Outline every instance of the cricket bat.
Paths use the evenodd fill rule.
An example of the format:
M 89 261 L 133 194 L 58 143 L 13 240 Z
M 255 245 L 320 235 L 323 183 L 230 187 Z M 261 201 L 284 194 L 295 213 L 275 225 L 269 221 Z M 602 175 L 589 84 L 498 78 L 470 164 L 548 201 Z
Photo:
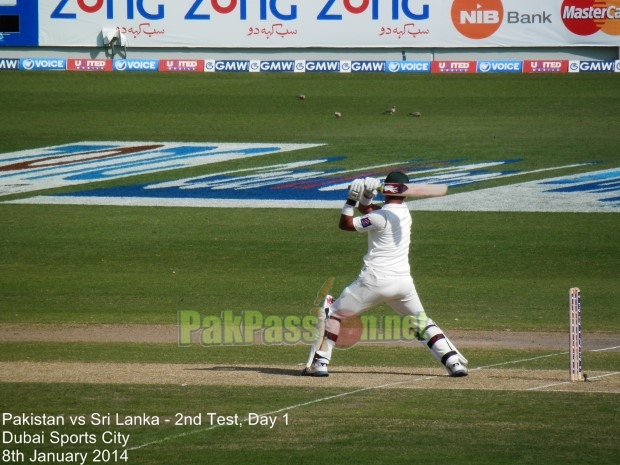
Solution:
M 385 195 L 401 196 L 406 197 L 434 197 L 447 195 L 448 185 L 444 184 L 416 184 L 410 183 L 406 184 L 400 183 L 385 183 L 378 190 Z

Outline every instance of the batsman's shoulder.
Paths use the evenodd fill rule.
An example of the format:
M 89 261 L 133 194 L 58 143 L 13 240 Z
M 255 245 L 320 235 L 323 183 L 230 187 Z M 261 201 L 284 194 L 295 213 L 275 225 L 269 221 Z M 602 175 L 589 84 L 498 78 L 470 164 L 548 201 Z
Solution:
M 358 204 L 358 211 L 363 215 L 365 215 L 374 211 L 380 210 L 381 209 L 381 205 L 376 204 L 372 204 L 365 206 L 360 204 L 359 206 Z

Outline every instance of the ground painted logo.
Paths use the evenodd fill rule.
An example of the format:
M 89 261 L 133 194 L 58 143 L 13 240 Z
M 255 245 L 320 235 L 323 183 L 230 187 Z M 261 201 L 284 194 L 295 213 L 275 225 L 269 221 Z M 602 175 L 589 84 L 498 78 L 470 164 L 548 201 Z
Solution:
M 236 159 L 246 158 L 313 147 L 318 144 L 197 143 L 121 142 L 82 142 L 73 144 L 9 153 L 0 155 L 0 195 L 6 195 L 45 189 L 116 179 L 136 175 L 209 164 Z
M 362 167 L 349 170 L 337 169 L 333 166 L 345 157 L 332 157 L 229 171 L 159 183 L 145 184 L 90 190 L 80 193 L 54 197 L 56 203 L 107 204 L 128 205 L 242 207 L 277 207 L 332 208 L 340 205 L 352 180 L 357 178 L 370 176 L 382 179 L 391 171 L 397 168 L 410 174 L 417 182 L 449 184 L 453 187 L 466 185 L 507 175 L 519 171 L 515 166 L 519 160 L 507 160 L 492 162 L 468 163 L 463 159 L 438 161 L 404 161 L 391 164 Z
M 18 200 L 14 203 L 120 205 L 249 208 L 340 208 L 352 179 L 369 176 L 381 179 L 390 171 L 397 169 L 407 172 L 414 182 L 448 184 L 451 188 L 448 196 L 435 199 L 420 199 L 409 202 L 411 210 L 517 211 L 565 211 L 584 212 L 617 211 L 620 194 L 619 176 L 615 170 L 599 171 L 583 175 L 548 178 L 530 183 L 516 184 L 464 193 L 454 193 L 456 187 L 479 184 L 491 180 L 507 180 L 520 176 L 547 173 L 557 176 L 563 172 L 595 164 L 586 163 L 544 168 L 536 170 L 521 170 L 519 159 L 472 163 L 464 159 L 430 161 L 416 160 L 344 170 L 335 167 L 346 157 L 331 157 L 218 172 L 202 176 L 160 182 L 90 190 L 78 193 Z
M 455 211 L 513 211 L 536 212 L 620 212 L 620 168 L 611 169 L 558 177 L 480 190 L 452 195 L 439 199 L 422 199 L 413 204 L 417 209 L 426 210 Z

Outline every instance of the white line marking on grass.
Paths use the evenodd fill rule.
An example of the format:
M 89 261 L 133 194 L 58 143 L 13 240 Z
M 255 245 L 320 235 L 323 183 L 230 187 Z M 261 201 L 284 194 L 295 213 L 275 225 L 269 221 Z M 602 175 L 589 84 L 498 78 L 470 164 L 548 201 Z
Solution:
M 391 387 L 399 385 L 420 382 L 437 378 L 435 376 L 428 376 L 419 378 L 363 388 L 317 399 L 285 407 L 262 414 L 266 416 L 275 414 L 314 404 L 371 390 Z M 171 440 L 207 431 L 213 430 L 224 425 L 213 425 L 208 427 L 174 435 L 169 436 L 129 448 L 126 450 L 137 450 L 162 443 Z M 568 354 L 568 352 L 560 352 L 556 353 L 524 359 L 509 361 L 470 369 L 470 372 L 474 371 L 478 371 L 495 367 L 526 362 Z M 566 384 L 569 382 L 564 382 L 527 389 L 530 391 Z M 620 374 L 620 372 L 614 372 L 589 378 L 592 380 L 615 375 Z M 609 347 L 611 348 L 598 349 L 597 351 L 610 350 L 618 347 Z M 246 423 L 250 419 L 244 418 L 240 423 Z
M 564 382 L 548 384 L 546 385 L 530 388 L 529 387 L 528 391 L 531 391 L 543 389 L 551 387 L 569 384 L 573 384 L 572 383 L 571 381 L 564 381 Z M 620 374 L 620 372 L 613 372 L 595 376 L 588 376 L 588 382 L 592 380 L 595 380 L 606 377 Z
M 436 376 L 428 376 L 413 380 L 401 381 L 382 385 L 363 388 L 330 396 L 324 397 L 282 408 L 262 414 L 260 414 L 265 416 L 291 410 L 313 404 L 355 394 L 366 391 L 391 387 L 401 384 L 427 380 L 436 378 Z M 175 439 L 215 429 L 224 425 L 212 425 L 208 427 L 192 431 L 168 436 L 161 439 L 135 446 L 127 449 L 128 450 L 137 450 L 145 448 L 149 446 L 159 444 L 169 440 Z M 248 423 L 249 418 L 241 419 L 241 423 Z
M 474 368 L 469 371 L 477 371 L 490 368 L 512 364 L 516 364 L 518 363 L 532 361 L 540 359 L 569 354 L 569 352 L 561 352 L 557 353 L 551 354 L 531 358 L 512 361 L 489 365 L 481 367 Z M 538 390 L 561 385 L 569 384 L 572 382 L 566 381 L 565 382 L 555 383 L 545 385 L 531 388 L 526 390 L 530 391 Z M 612 376 L 620 373 L 620 372 L 614 372 L 606 374 L 593 377 L 589 377 L 590 381 L 608 376 Z M 596 352 L 616 349 L 620 347 L 619 346 L 605 348 L 592 350 L 588 352 Z
M 620 346 L 614 346 L 606 348 L 598 349 L 591 350 L 591 352 L 597 352 L 610 350 L 619 349 L 620 347 Z
M 589 381 L 591 378 L 592 380 L 606 377 L 611 376 L 619 375 L 620 373 L 620 371 L 616 371 L 618 372 L 612 372 L 596 376 L 588 377 Z
M 569 384 L 572 382 L 567 381 L 563 381 L 565 382 L 546 384 L 546 385 L 529 388 L 526 390 L 531 391 L 532 391 L 544 389 L 551 387 Z
M 524 359 L 517 360 L 484 366 L 471 369 L 470 371 L 477 371 L 490 368 L 512 364 L 516 364 L 519 363 L 532 361 L 561 355 L 567 355 L 569 352 L 561 352 L 547 355 Z

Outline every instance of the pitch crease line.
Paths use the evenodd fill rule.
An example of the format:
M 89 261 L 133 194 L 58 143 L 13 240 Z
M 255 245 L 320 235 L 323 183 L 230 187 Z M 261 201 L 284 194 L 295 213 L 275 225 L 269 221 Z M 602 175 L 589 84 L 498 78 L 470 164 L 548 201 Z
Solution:
M 363 388 L 347 392 L 325 397 L 285 407 L 258 415 L 269 415 L 291 410 L 313 404 L 359 393 L 370 390 L 386 388 L 402 384 L 426 380 L 435 378 L 434 375 L 414 380 L 401 381 L 397 382 Z M 212 430 L 225 425 L 213 425 L 208 427 L 165 437 L 159 440 L 153 441 L 129 448 L 126 450 L 138 450 L 153 445 L 159 444 L 169 440 L 180 438 L 195 434 Z M 241 423 L 248 423 L 249 418 L 241 419 Z
M 386 388 L 403 384 L 419 382 L 436 378 L 436 376 L 428 376 L 426 377 L 376 386 L 367 387 L 331 396 L 321 398 L 285 407 L 261 415 L 269 415 L 291 410 L 313 404 L 359 393 L 371 390 Z M 153 441 L 129 448 L 126 450 L 138 450 L 153 445 L 159 444 L 169 440 L 175 439 L 215 429 L 224 425 L 213 425 L 208 427 L 184 433 L 168 436 L 158 440 Z M 499 366 L 519 363 L 568 354 L 568 352 L 561 352 L 552 354 L 524 359 L 517 360 L 484 366 L 471 369 L 470 371 L 478 371 Z M 610 376 L 616 374 L 620 374 L 620 372 L 616 372 L 603 376 Z M 247 417 L 240 422 L 244 423 L 248 421 Z
M 571 381 L 564 381 L 564 382 L 548 384 L 546 385 L 535 387 L 527 389 L 529 391 L 544 389 L 551 387 L 569 384 L 573 384 L 572 383 Z M 620 374 L 620 372 L 613 372 L 595 376 L 588 376 L 588 380 L 596 380 L 610 376 L 614 376 Z
M 568 352 L 562 352 L 540 356 L 524 359 L 516 360 L 488 365 L 471 369 L 470 371 L 477 371 L 490 368 L 512 364 L 516 364 L 519 363 L 532 361 L 536 360 L 568 354 Z
M 610 347 L 598 349 L 590 350 L 590 352 L 597 352 L 610 350 L 619 349 L 620 347 L 620 346 L 612 346 L 614 347 Z

